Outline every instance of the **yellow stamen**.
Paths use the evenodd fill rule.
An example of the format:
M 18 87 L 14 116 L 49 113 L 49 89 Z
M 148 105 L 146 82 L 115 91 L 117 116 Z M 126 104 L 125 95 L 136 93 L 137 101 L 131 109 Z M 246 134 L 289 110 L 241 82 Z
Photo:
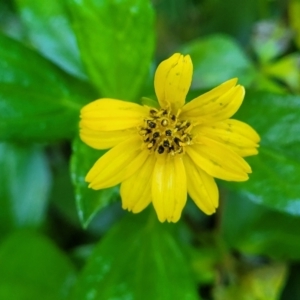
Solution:
M 150 108 L 150 112 L 148 117 L 144 119 L 144 125 L 139 128 L 139 134 L 143 136 L 143 140 L 147 149 L 152 152 L 155 152 L 159 154 L 169 154 L 173 155 L 184 153 L 184 147 L 191 144 L 192 139 L 192 135 L 190 133 L 193 126 L 188 120 L 181 120 L 170 111 L 165 109 L 161 109 L 159 110 Z

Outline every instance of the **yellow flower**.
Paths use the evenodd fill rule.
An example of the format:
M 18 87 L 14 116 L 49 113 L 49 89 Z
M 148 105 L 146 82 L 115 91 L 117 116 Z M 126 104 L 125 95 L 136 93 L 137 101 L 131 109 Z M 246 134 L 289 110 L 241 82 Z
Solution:
M 213 177 L 229 181 L 246 181 L 252 169 L 242 157 L 257 154 L 259 136 L 248 124 L 230 118 L 239 108 L 242 103 L 245 92 L 242 86 L 236 84 L 238 79 L 232 79 L 185 104 L 185 98 L 191 84 L 193 67 L 190 57 L 176 53 L 159 65 L 155 74 L 154 85 L 160 108 L 158 109 L 124 101 L 106 98 L 97 100 L 87 105 L 81 110 L 80 135 L 83 142 L 96 149 L 111 149 L 98 160 L 87 174 L 86 179 L 90 188 L 97 190 L 121 184 L 120 190 L 123 208 L 136 213 L 140 212 L 152 202 L 160 221 L 177 222 L 185 205 L 188 193 L 199 208 L 208 215 L 213 214 L 218 206 L 218 189 Z

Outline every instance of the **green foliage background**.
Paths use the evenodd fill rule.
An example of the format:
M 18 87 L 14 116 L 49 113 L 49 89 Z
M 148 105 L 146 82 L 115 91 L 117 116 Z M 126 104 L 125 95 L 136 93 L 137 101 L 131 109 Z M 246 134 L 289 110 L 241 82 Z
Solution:
M 141 300 L 192 300 L 196 299 L 217 300 L 300 300 L 300 51 L 300 0 L 281 1 L 277 0 L 177 0 L 50 0 L 0 0 L 0 300 L 97 300 Z M 194 76 L 189 99 L 235 76 L 246 88 L 246 99 L 236 118 L 251 124 L 262 137 L 259 155 L 248 159 L 254 171 L 246 183 L 230 183 L 218 182 L 220 190 L 220 207 L 214 216 L 207 217 L 189 201 L 178 224 L 159 224 L 151 206 L 138 216 L 121 210 L 118 187 L 100 191 L 89 190 L 83 178 L 93 164 L 104 152 L 92 150 L 78 139 L 79 112 L 82 106 L 98 98 L 108 97 L 137 102 L 144 96 L 154 98 L 153 75 L 157 64 L 175 52 L 190 53 L 194 66 Z

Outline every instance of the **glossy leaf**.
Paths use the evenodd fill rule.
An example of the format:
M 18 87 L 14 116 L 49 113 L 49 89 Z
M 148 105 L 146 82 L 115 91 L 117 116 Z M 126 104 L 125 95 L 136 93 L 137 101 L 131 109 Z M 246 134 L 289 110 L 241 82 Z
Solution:
M 5 143 L 0 143 L 0 179 L 1 183 L 0 188 L 0 233 L 7 233 L 14 228 L 27 227 L 35 227 L 40 225 L 44 221 L 48 199 L 51 180 L 50 170 L 47 159 L 42 151 L 39 147 L 14 145 Z
M 14 299 L 21 300 L 35 299 L 54 300 L 62 300 L 67 298 L 71 288 L 76 278 L 75 271 L 73 267 L 67 258 L 51 241 L 44 237 L 34 233 L 21 231 L 13 234 L 2 243 L 0 249 L 0 298 L 3 300 L 10 300 Z
M 85 180 L 86 175 L 93 165 L 106 151 L 95 150 L 86 145 L 78 139 L 74 139 L 73 146 L 73 152 L 71 164 L 71 174 L 73 183 L 75 186 L 75 193 L 77 209 L 81 223 L 86 228 L 90 222 L 96 214 L 100 210 L 108 205 L 118 199 L 118 188 L 116 187 L 100 190 L 93 190 L 88 188 L 88 184 Z
M 254 78 L 255 73 L 253 65 L 233 39 L 222 35 L 214 35 L 195 40 L 183 46 L 181 50 L 183 53 L 190 54 L 193 62 L 194 70 L 192 88 L 199 89 L 210 88 L 220 84 L 225 81 L 232 78 L 238 77 L 241 84 L 248 86 Z
M 280 95 L 267 93 L 249 93 L 242 107 L 235 117 L 236 118 L 245 121 L 254 127 L 260 135 L 262 139 L 258 155 L 248 159 L 253 171 L 248 181 L 244 183 L 234 184 L 234 188 L 240 189 L 243 196 L 256 202 L 267 206 L 274 209 L 296 215 L 300 215 L 300 187 L 299 183 L 300 163 L 299 150 L 300 138 L 299 134 L 300 128 L 299 118 L 300 100 L 299 96 Z
M 74 32 L 70 23 L 64 1 L 54 0 L 49 1 L 46 6 L 43 1 L 29 0 L 16 0 L 17 7 L 19 11 L 22 20 L 27 29 L 28 37 L 33 46 L 41 53 L 48 58 L 70 73 L 81 77 L 85 77 Z
M 149 217 L 147 211 L 137 215 L 129 214 L 116 225 L 96 247 L 86 266 L 83 271 L 76 287 L 76 291 L 74 299 L 83 300 L 87 299 L 91 300 L 98 299 L 146 299 L 168 300 L 179 299 L 186 300 L 199 299 L 196 292 L 196 287 L 191 276 L 187 261 L 181 248 L 175 239 L 170 230 L 173 226 L 159 223 L 154 213 Z
M 224 208 L 221 227 L 223 236 L 228 245 L 244 253 L 259 255 L 263 255 L 282 260 L 300 260 L 300 254 L 299 250 L 300 244 L 299 236 L 300 220 L 300 216 L 293 216 L 266 208 L 260 205 L 254 203 L 239 194 L 235 193 L 227 195 L 226 200 L 223 204 Z
M 117 98 L 135 101 L 149 69 L 154 46 L 154 19 L 152 7 L 149 0 L 104 0 L 100 1 L 94 0 L 69 0 L 69 4 L 73 17 L 74 27 L 82 57 L 82 58 L 92 82 L 104 97 Z
M 45 141 L 62 138 L 72 137 L 77 130 L 79 117 L 79 111 L 82 106 L 96 97 L 92 89 L 88 86 L 66 74 L 54 65 L 33 51 L 19 43 L 0 34 L 0 139 L 26 140 L 36 140 Z

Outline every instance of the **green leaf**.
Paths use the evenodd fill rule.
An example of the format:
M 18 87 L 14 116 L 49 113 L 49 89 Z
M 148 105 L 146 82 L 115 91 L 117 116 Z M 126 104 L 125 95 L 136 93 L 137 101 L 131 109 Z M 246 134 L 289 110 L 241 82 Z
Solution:
M 282 83 L 277 80 L 272 79 L 272 76 L 270 76 L 267 74 L 262 73 L 258 73 L 256 77 L 255 78 L 255 82 L 253 85 L 256 91 L 265 91 L 273 93 L 281 94 L 285 94 L 288 92 L 286 88 Z
M 14 228 L 25 227 L 35 227 L 40 225 L 44 221 L 50 188 L 51 178 L 50 171 L 47 159 L 41 149 L 35 146 L 23 146 L 4 143 L 0 143 L 0 196 L 1 207 L 0 214 L 0 235 L 8 232 Z
M 74 187 L 72 183 L 70 173 L 69 158 L 63 158 L 64 153 L 60 153 L 60 149 L 56 149 L 59 151 L 55 151 L 53 156 L 57 157 L 51 164 L 53 175 L 53 179 L 51 191 L 50 196 L 50 201 L 52 206 L 61 217 L 66 222 L 70 224 L 75 227 L 79 228 L 81 225 L 79 222 L 78 215 L 75 203 L 75 194 Z
M 69 5 L 72 13 L 74 24 L 74 28 L 83 60 L 90 78 L 103 97 L 117 98 L 135 101 L 145 79 L 145 77 L 149 69 L 154 46 L 154 13 L 149 0 L 104 0 L 100 1 L 94 0 L 69 0 Z
M 90 87 L 66 74 L 54 65 L 33 51 L 19 43 L 0 34 L 0 139 L 27 140 L 32 140 L 47 141 L 62 138 L 72 137 L 77 130 L 80 108 L 86 103 L 96 97 L 94 92 Z
M 66 299 L 75 280 L 75 272 L 73 267 L 66 257 L 51 241 L 44 237 L 34 233 L 21 231 L 14 234 L 9 237 L 1 244 L 0 251 L 0 298 L 3 300 L 26 300 L 30 299 L 59 300 Z
M 156 216 L 153 212 L 149 219 L 148 210 L 138 215 L 129 214 L 117 224 L 97 246 L 94 251 L 82 273 L 75 290 L 76 291 L 74 299 L 83 300 L 87 299 L 91 300 L 96 299 L 146 299 L 168 300 L 181 299 L 199 299 L 196 293 L 196 286 L 191 275 L 185 255 L 169 229 L 173 229 L 175 225 L 159 224 Z
M 80 77 L 85 77 L 76 40 L 76 38 L 70 23 L 64 1 L 55 0 L 49 1 L 46 6 L 42 1 L 30 0 L 16 0 L 17 7 L 19 11 L 22 20 L 27 29 L 29 40 L 39 52 L 57 64 L 66 71 Z
M 214 293 L 214 300 L 230 300 L 234 299 L 245 300 L 278 300 L 280 296 L 282 290 L 286 279 L 287 269 L 286 265 L 278 263 L 274 263 L 271 265 L 255 267 L 252 266 L 247 270 L 244 265 L 239 272 L 235 272 L 238 274 L 230 274 L 232 278 L 236 278 L 236 280 L 233 284 L 223 283 L 215 288 Z
M 289 271 L 289 275 L 284 289 L 281 296 L 280 300 L 300 299 L 300 287 L 299 285 L 300 279 L 299 264 L 294 264 L 296 265 L 292 265 Z
M 202 21 L 199 29 L 200 33 L 204 30 L 210 32 L 221 32 L 240 38 L 238 39 L 246 44 L 252 32 L 254 23 L 259 19 L 270 17 L 268 13 L 271 5 L 267 2 L 258 0 L 244 1 L 242 6 L 240 0 L 229 0 L 225 1 L 219 0 L 214 0 L 203 3 L 200 7 L 201 11 L 201 17 Z
M 193 89 L 204 89 L 213 87 L 220 84 L 225 81 L 232 78 L 238 77 L 241 84 L 248 86 L 254 78 L 255 74 L 254 66 L 234 40 L 226 36 L 220 35 L 213 35 L 203 38 L 194 40 L 191 42 L 183 46 L 181 50 L 183 53 L 190 54 L 193 62 L 194 70 L 192 86 Z
M 13 6 L 11 1 L 6 1 L 0 0 L 0 20 L 1 18 L 0 25 L 0 32 L 4 33 L 9 36 L 17 39 L 21 39 L 24 35 L 24 28 L 21 27 L 23 26 L 19 26 L 19 20 L 14 11 Z
M 104 151 L 95 150 L 86 145 L 78 138 L 73 141 L 73 153 L 71 161 L 71 174 L 73 183 L 75 186 L 75 192 L 77 209 L 81 223 L 85 228 L 87 227 L 93 218 L 96 214 L 98 212 L 109 204 L 115 201 L 118 197 L 118 188 L 114 187 L 97 191 L 88 188 L 88 183 L 84 179 L 88 172 L 96 161 L 106 152 Z
M 248 181 L 243 183 L 234 184 L 234 187 L 240 189 L 243 196 L 274 209 L 296 215 L 300 215 L 300 187 L 299 183 L 300 165 L 299 147 L 300 141 L 300 125 L 299 121 L 300 97 L 296 96 L 281 95 L 266 93 L 250 93 L 247 97 L 239 112 L 233 117 L 245 121 L 254 127 L 260 135 L 262 139 L 258 155 L 248 159 L 253 171 Z
M 300 8 L 300 1 L 298 0 L 290 0 L 288 4 L 288 9 L 290 25 L 291 27 L 294 31 L 296 33 L 295 40 L 296 43 L 298 48 L 300 48 L 300 22 L 299 18 Z
M 290 29 L 282 23 L 274 21 L 268 21 L 264 20 L 256 23 L 254 33 L 252 37 L 252 46 L 258 58 L 262 64 L 264 64 L 281 55 L 288 50 L 291 34 Z
M 287 55 L 275 62 L 265 66 L 264 68 L 264 72 L 271 76 L 280 80 L 287 84 L 293 91 L 300 91 L 300 54 L 298 53 L 293 53 L 288 55 Z
M 223 211 L 221 228 L 223 236 L 228 245 L 244 253 L 259 255 L 265 255 L 272 258 L 283 260 L 300 259 L 300 254 L 299 250 L 300 246 L 299 233 L 300 221 L 300 217 L 290 215 L 269 209 L 263 206 L 254 203 L 237 193 L 230 194 L 223 203 L 224 210 Z

